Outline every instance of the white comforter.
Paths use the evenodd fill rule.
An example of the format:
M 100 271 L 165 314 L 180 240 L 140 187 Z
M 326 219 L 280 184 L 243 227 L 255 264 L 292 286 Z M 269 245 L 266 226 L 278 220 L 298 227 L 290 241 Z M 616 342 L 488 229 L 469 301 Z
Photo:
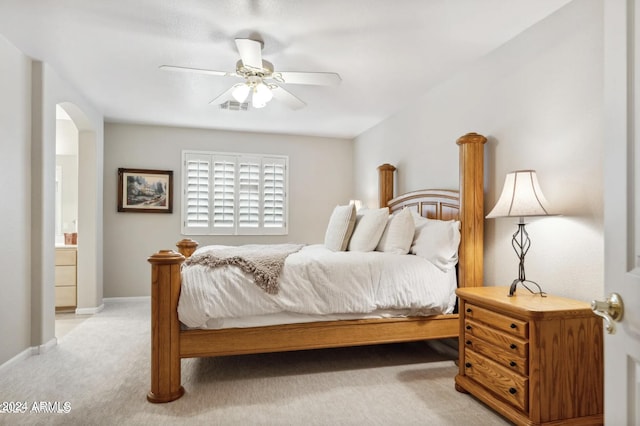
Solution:
M 200 265 L 185 266 L 182 271 L 182 286 L 178 309 L 179 320 L 189 327 L 205 327 L 208 320 L 218 318 L 234 318 L 272 314 L 283 312 L 317 315 L 334 314 L 364 314 L 380 310 L 406 310 L 409 315 L 429 315 L 452 312 L 455 301 L 455 269 L 444 272 L 425 259 L 415 255 L 400 255 L 377 252 L 333 252 L 320 245 L 310 245 L 287 257 L 280 280 L 280 289 L 278 295 L 270 295 L 254 284 L 251 276 L 234 266 L 211 269 Z M 203 247 L 195 253 L 201 253 L 209 247 Z

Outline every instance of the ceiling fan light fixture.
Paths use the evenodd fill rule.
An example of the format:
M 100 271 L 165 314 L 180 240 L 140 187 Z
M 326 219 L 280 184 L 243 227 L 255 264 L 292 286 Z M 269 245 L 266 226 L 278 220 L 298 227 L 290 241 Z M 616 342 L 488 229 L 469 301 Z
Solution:
M 244 103 L 246 100 L 249 94 L 250 90 L 249 86 L 246 84 L 243 83 L 236 85 L 232 92 L 232 95 L 234 99 L 240 103 Z
M 265 104 L 269 102 L 273 97 L 272 93 L 268 86 L 261 82 L 255 86 L 253 96 L 253 100 L 258 103 Z

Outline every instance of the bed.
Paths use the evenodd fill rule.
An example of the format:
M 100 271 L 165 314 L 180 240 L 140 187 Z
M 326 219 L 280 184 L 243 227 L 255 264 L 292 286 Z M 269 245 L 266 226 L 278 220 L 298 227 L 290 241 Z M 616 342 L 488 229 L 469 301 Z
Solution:
M 185 393 L 181 383 L 181 358 L 221 356 L 401 342 L 457 337 L 459 333 L 458 314 L 346 320 L 335 320 L 252 327 L 212 329 L 184 329 L 178 317 L 178 306 L 181 290 L 181 264 L 197 249 L 197 242 L 188 239 L 177 242 L 178 252 L 162 249 L 147 259 L 151 264 L 151 388 L 147 395 L 148 401 L 155 403 L 169 402 L 179 398 Z M 458 138 L 460 182 L 458 190 L 420 190 L 393 197 L 395 166 L 387 164 L 378 167 L 380 207 L 388 207 L 392 213 L 407 207 L 416 210 L 422 217 L 445 220 L 456 219 L 460 221 L 460 241 L 457 271 L 458 287 L 480 287 L 483 281 L 484 165 L 484 145 L 487 139 L 480 134 L 470 133 Z

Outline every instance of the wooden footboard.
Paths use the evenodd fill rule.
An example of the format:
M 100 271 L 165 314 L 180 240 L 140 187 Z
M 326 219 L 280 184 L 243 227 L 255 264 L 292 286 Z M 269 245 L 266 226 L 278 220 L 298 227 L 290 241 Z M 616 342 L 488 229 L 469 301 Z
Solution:
M 180 359 L 185 358 L 285 351 L 399 342 L 455 337 L 459 335 L 458 314 L 421 317 L 334 321 L 261 327 L 214 330 L 181 330 L 177 310 L 181 284 L 180 265 L 196 250 L 197 244 L 194 240 L 182 240 L 177 245 L 180 253 L 169 250 L 162 250 L 147 259 L 152 264 L 151 333 L 151 389 L 146 396 L 148 400 L 155 403 L 172 401 L 182 396 Z M 386 165 L 380 168 L 380 197 L 391 209 L 414 205 L 423 216 L 441 219 L 458 218 L 461 222 L 461 240 L 459 254 L 458 283 L 460 287 L 482 286 L 484 204 L 483 199 L 483 147 L 486 137 L 472 133 L 459 138 L 457 143 L 460 147 L 460 191 L 418 191 L 394 199 L 392 193 L 394 167 Z

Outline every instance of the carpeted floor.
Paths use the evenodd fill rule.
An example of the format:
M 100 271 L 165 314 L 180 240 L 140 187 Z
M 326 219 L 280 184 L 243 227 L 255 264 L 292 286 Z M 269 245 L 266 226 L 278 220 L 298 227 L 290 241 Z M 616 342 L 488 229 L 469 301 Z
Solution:
M 504 425 L 509 424 L 475 399 L 454 391 L 454 378 L 457 369 L 450 355 L 435 350 L 426 343 L 403 344 L 228 357 L 182 360 L 182 380 L 187 393 L 181 399 L 167 404 L 149 404 L 146 399 L 149 383 L 149 302 L 106 301 L 104 311 L 84 321 L 64 336 L 56 347 L 43 355 L 34 356 L 18 363 L 0 377 L 0 403 L 26 402 L 27 412 L 23 414 L 0 414 L 0 424 L 112 425 L 369 425 Z M 46 406 L 61 409 L 59 414 L 31 412 L 34 406 L 39 407 L 41 402 Z

